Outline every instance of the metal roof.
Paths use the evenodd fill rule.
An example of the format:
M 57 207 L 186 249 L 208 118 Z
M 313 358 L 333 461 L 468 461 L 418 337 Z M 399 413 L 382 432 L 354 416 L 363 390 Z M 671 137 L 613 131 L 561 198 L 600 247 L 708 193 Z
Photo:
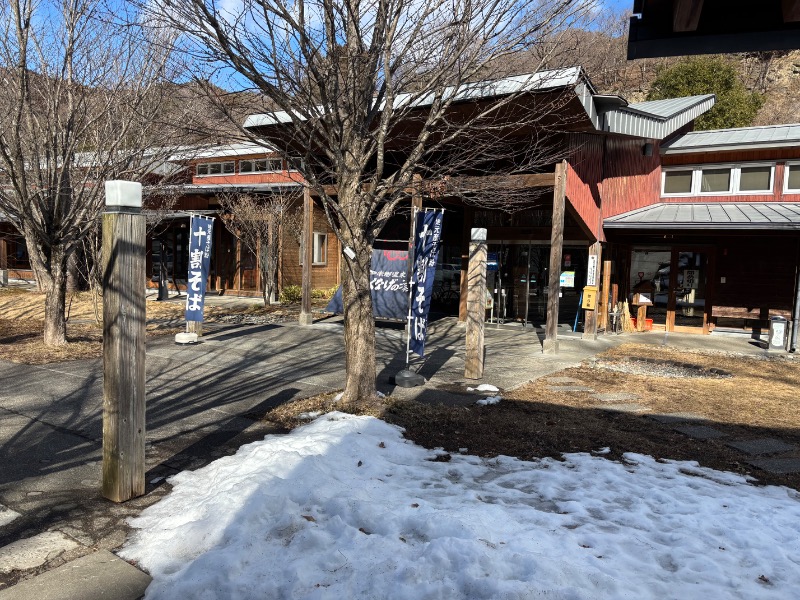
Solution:
M 448 88 L 444 92 L 445 97 L 453 96 L 454 102 L 491 98 L 524 92 L 548 90 L 560 88 L 572 88 L 594 126 L 599 131 L 661 140 L 710 109 L 715 104 L 715 96 L 711 94 L 672 99 L 643 102 L 630 105 L 621 97 L 597 94 L 581 67 L 572 67 L 515 76 L 497 80 L 465 84 L 461 86 Z M 244 127 L 249 128 L 291 123 L 293 119 L 291 114 L 285 111 L 252 115 L 246 118 Z M 394 102 L 396 107 L 422 107 L 430 105 L 436 96 L 432 93 L 398 94 Z M 309 113 L 321 116 L 324 107 L 316 106 Z M 306 118 L 298 113 L 294 118 L 301 120 Z
M 688 133 L 664 145 L 661 150 L 662 154 L 675 154 L 711 150 L 730 150 L 783 147 L 800 145 L 800 124 L 784 124 L 767 126 L 701 131 Z
M 611 229 L 712 230 L 761 230 L 800 229 L 800 203 L 786 203 L 766 202 L 760 203 L 719 202 L 715 203 L 660 203 L 604 219 L 604 228 Z
M 715 94 L 706 94 L 679 98 L 642 102 L 616 108 L 602 114 L 602 122 L 598 128 L 608 132 L 654 139 L 663 139 L 712 108 L 716 99 Z
M 446 88 L 443 93 L 444 97 L 454 95 L 453 102 L 490 98 L 524 92 L 545 90 L 576 85 L 584 76 L 581 67 L 571 67 L 514 76 L 502 79 L 463 84 L 457 88 L 453 87 Z M 292 122 L 291 114 L 283 110 L 272 113 L 249 115 L 244 122 L 244 128 L 273 125 Z M 436 97 L 434 93 L 426 93 L 418 94 L 402 93 L 395 97 L 394 104 L 396 108 L 408 107 L 419 108 L 431 105 Z M 322 114 L 324 107 L 316 106 L 311 114 Z M 298 114 L 296 118 L 303 120 L 302 116 Z

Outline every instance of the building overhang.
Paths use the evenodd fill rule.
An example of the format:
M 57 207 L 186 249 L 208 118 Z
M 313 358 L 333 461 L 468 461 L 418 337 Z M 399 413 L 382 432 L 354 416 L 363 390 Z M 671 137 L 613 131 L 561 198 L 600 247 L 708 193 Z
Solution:
M 690 230 L 711 231 L 727 231 L 758 230 L 763 231 L 800 230 L 800 203 L 790 203 L 764 202 L 762 203 L 718 202 L 714 203 L 659 203 L 604 219 L 603 228 L 610 231 L 637 230 L 686 231 Z
M 633 0 L 633 15 L 630 20 L 628 42 L 628 60 L 672 56 L 800 49 L 800 0 L 763 0 L 756 2 L 749 0 Z

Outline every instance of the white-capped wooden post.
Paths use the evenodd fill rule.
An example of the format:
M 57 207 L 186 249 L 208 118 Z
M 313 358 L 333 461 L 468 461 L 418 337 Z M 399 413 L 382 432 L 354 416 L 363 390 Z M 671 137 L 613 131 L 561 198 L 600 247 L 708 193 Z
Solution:
M 472 228 L 469 250 L 469 260 L 467 274 L 467 308 L 466 331 L 466 355 L 465 378 L 472 379 L 479 379 L 483 377 L 484 363 L 484 325 L 486 305 L 487 236 L 487 230 L 483 228 Z
M 102 494 L 114 502 L 122 502 L 144 494 L 145 485 L 145 217 L 141 214 L 142 188 L 139 182 L 109 181 L 105 183 L 106 205 L 102 226 L 103 242 L 103 363 L 104 369 Z
M 560 281 L 563 245 L 566 181 L 566 160 L 556 164 L 553 203 L 551 239 L 549 270 L 546 327 L 546 334 L 543 346 L 543 353 L 558 353 L 558 342 L 557 337 L 560 294 Z
M 304 239 L 302 274 L 302 287 L 301 310 L 299 317 L 299 325 L 311 325 L 313 321 L 311 309 L 312 279 L 313 245 L 313 212 L 314 204 L 308 187 L 304 187 L 303 196 L 304 200 L 303 207 L 303 241 Z

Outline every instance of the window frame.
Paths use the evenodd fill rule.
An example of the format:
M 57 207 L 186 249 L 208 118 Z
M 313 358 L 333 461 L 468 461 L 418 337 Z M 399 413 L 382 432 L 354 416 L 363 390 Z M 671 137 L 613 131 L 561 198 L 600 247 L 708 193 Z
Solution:
M 312 234 L 312 266 L 323 266 L 327 265 L 327 255 L 328 245 L 327 243 L 328 233 L 324 232 L 314 231 Z M 299 263 L 302 267 L 305 254 L 305 241 L 304 236 L 302 236 L 299 251 Z M 318 246 L 317 242 L 318 238 L 323 240 L 319 246 L 321 249 L 321 261 L 316 261 L 315 258 L 316 250 Z
M 265 157 L 263 158 L 244 159 L 239 161 L 239 173 L 243 174 L 278 173 L 283 171 L 283 160 L 279 157 Z M 252 165 L 252 169 L 248 171 L 244 171 L 242 167 L 244 163 L 249 163 Z M 262 169 L 257 168 L 258 163 L 264 163 L 264 168 Z M 278 167 L 276 168 L 269 168 L 271 167 Z
M 731 163 L 714 163 L 686 165 L 678 165 L 662 166 L 660 198 L 675 198 L 721 196 L 770 196 L 775 194 L 775 186 L 776 162 L 763 161 L 755 162 Z M 741 176 L 741 168 L 770 167 L 770 185 L 768 190 L 751 190 L 744 191 L 740 190 Z M 717 191 L 705 192 L 701 191 L 703 170 L 708 170 L 730 169 L 730 185 L 728 191 Z M 692 171 L 691 192 L 669 193 L 664 192 L 666 178 L 666 173 L 672 171 Z M 788 169 L 785 169 L 784 178 L 784 192 L 788 183 Z M 800 166 L 800 162 L 796 163 Z
M 782 193 L 789 194 L 800 194 L 800 188 L 789 188 L 789 177 L 790 167 L 794 166 L 800 168 L 800 161 L 788 161 L 784 163 L 783 186 Z
M 214 161 L 212 162 L 207 162 L 197 163 L 195 166 L 195 177 L 219 177 L 232 175 L 236 173 L 236 168 L 235 161 Z M 211 173 L 212 167 L 219 167 L 219 173 Z M 225 173 L 225 165 L 231 165 L 231 171 Z M 208 172 L 204 173 L 199 172 L 202 166 Z

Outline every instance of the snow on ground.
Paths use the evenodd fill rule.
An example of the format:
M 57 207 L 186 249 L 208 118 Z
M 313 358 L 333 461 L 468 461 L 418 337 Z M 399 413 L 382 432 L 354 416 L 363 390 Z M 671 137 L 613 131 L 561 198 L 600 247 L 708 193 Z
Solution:
M 498 395 L 499 396 L 489 396 L 481 399 L 476 402 L 476 404 L 485 406 L 486 405 L 496 404 L 501 401 L 502 397 Z
M 0 505 L 0 527 L 7 525 L 20 516 L 20 514 L 14 511 L 3 505 Z
M 374 418 L 329 413 L 287 435 L 272 435 L 194 472 L 185 471 L 171 478 L 173 492 L 131 522 L 137 530 L 120 555 L 138 561 L 154 578 L 145 599 L 235 599 L 264 598 L 359 599 L 542 598 L 567 600 L 611 598 L 652 599 L 784 599 L 796 597 L 800 586 L 800 494 L 787 488 L 753 486 L 737 475 L 705 469 L 688 462 L 660 462 L 643 455 L 628 455 L 624 464 L 585 454 L 568 454 L 563 462 L 551 459 L 527 462 L 507 457 L 492 459 L 453 455 L 449 462 L 432 462 L 433 453 L 402 439 L 401 430 Z
M 489 384 L 480 384 L 477 388 L 467 387 L 467 391 L 474 391 L 494 393 L 498 392 L 499 388 L 493 385 Z

